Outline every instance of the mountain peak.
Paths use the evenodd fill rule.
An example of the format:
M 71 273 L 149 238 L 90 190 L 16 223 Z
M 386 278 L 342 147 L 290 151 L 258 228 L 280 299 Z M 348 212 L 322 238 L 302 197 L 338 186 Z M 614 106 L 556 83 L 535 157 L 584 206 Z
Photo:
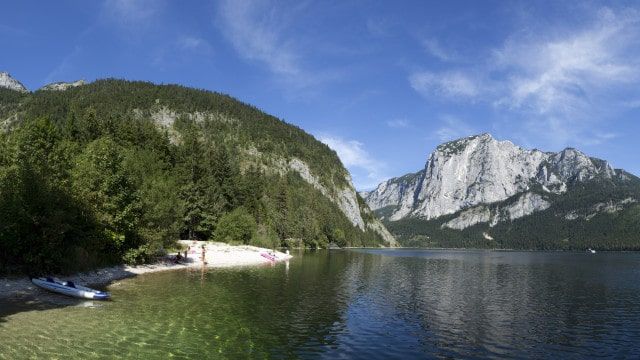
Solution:
M 446 156 L 453 156 L 461 154 L 468 149 L 471 151 L 479 146 L 486 146 L 489 144 L 505 144 L 515 146 L 510 141 L 497 141 L 489 132 L 480 134 L 469 136 L 443 143 L 436 148 L 436 152 Z
M 396 209 L 390 215 L 390 220 L 398 220 L 407 217 L 416 217 L 428 220 L 451 214 L 469 207 L 500 202 L 514 196 L 528 192 L 534 187 L 538 187 L 549 193 L 562 194 L 575 184 L 598 178 L 609 179 L 616 177 L 617 173 L 606 161 L 595 159 L 573 148 L 568 148 L 557 153 L 549 153 L 521 148 L 509 141 L 501 141 L 494 139 L 488 132 L 441 144 L 429 157 L 425 168 L 410 178 L 403 177 L 391 179 L 381 184 L 367 195 L 365 199 L 373 210 L 392 206 Z
M 459 138 L 445 142 L 440 145 L 441 146 L 449 144 L 464 143 L 474 140 L 494 140 L 494 137 L 489 133 L 484 132 L 486 133 L 477 134 Z
M 28 92 L 27 88 L 21 83 L 17 80 L 12 77 L 8 72 L 0 72 L 0 86 L 1 88 L 5 88 L 16 91 L 23 92 Z

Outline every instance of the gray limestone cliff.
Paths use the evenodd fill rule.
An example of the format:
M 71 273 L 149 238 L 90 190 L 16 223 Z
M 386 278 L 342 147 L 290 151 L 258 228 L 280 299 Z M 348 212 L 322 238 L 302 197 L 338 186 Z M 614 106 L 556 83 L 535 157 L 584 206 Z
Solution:
M 549 208 L 549 203 L 544 196 L 529 192 L 533 188 L 538 188 L 549 194 L 562 194 L 573 184 L 597 178 L 609 179 L 625 177 L 624 172 L 614 170 L 606 161 L 592 158 L 571 147 L 557 153 L 523 149 L 508 141 L 498 141 L 487 133 L 457 140 L 440 145 L 429 157 L 425 166 L 421 171 L 385 181 L 372 191 L 362 194 L 370 208 L 384 214 L 385 219 L 393 221 L 406 218 L 433 219 L 463 211 L 457 217 L 442 225 L 459 230 L 483 222 L 495 224 L 506 219 L 512 220 Z M 490 209 L 484 205 L 501 203 L 520 194 L 516 201 L 507 207 Z
M 0 72 L 0 88 L 5 88 L 21 92 L 28 92 L 27 88 L 21 83 L 17 80 L 12 77 L 8 72 Z
M 84 80 L 77 80 L 79 81 L 71 82 L 58 82 L 52 83 L 44 86 L 39 90 L 50 91 L 64 91 L 69 89 L 75 87 L 81 86 L 86 84 Z

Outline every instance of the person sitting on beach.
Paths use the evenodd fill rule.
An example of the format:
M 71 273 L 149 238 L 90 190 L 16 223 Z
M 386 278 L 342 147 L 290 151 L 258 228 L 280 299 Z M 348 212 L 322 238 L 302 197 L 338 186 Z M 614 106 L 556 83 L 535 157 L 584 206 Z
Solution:
M 180 252 L 177 252 L 177 255 L 175 256 L 174 263 L 179 264 L 180 262 L 181 259 L 182 261 L 182 256 Z

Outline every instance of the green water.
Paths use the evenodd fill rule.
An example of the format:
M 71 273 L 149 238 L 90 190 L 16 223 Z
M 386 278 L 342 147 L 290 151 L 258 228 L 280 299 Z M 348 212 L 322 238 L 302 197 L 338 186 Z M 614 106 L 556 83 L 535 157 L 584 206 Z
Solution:
M 155 359 L 181 358 L 198 359 L 288 358 L 409 359 L 434 358 L 549 358 L 632 357 L 640 352 L 640 253 L 616 253 L 604 254 L 465 251 L 390 250 L 347 250 L 297 254 L 290 263 L 247 268 L 201 271 L 173 271 L 146 275 L 117 282 L 108 287 L 114 299 L 108 302 L 79 301 L 42 291 L 28 303 L 0 303 L 0 359 L 47 358 L 71 359 L 112 358 Z
M 298 256 L 288 264 L 284 263 L 259 267 L 202 271 L 198 270 L 172 271 L 150 274 L 117 282 L 108 288 L 114 298 L 111 302 L 75 301 L 53 294 L 42 294 L 50 304 L 38 305 L 42 310 L 20 312 L 0 319 L 0 359 L 11 359 L 44 356 L 48 358 L 110 358 L 114 357 L 135 358 L 223 358 L 268 357 L 275 349 L 284 357 L 294 356 L 297 345 L 316 343 L 320 346 L 328 341 L 324 337 L 327 327 L 340 320 L 340 301 L 335 298 L 340 288 L 338 273 L 344 269 L 346 258 L 308 253 L 305 257 Z

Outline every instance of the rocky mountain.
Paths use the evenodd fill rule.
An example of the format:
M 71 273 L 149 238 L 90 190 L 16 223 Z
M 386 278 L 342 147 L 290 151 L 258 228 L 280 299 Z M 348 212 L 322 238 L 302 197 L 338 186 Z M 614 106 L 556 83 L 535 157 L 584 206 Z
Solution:
M 39 89 L 41 90 L 50 91 L 62 91 L 66 90 L 70 88 L 81 86 L 86 84 L 84 80 L 77 80 L 79 81 L 71 82 L 57 82 L 46 85 Z
M 25 93 L 28 92 L 28 91 L 24 85 L 15 79 L 7 72 L 0 72 L 0 88 L 5 88 L 16 91 Z
M 373 191 L 362 194 L 369 206 L 405 241 L 422 237 L 423 241 L 433 235 L 451 238 L 451 229 L 459 232 L 476 227 L 475 235 L 468 234 L 482 241 L 495 238 L 490 234 L 502 231 L 517 220 L 546 212 L 568 223 L 581 219 L 587 222 L 600 214 L 612 215 L 633 209 L 640 200 L 640 188 L 636 177 L 622 170 L 616 170 L 606 161 L 590 157 L 576 149 L 568 148 L 556 153 L 524 149 L 508 141 L 498 141 L 487 133 L 442 144 L 429 156 L 425 168 L 417 172 L 383 182 Z M 581 199 L 575 197 L 588 186 L 593 198 L 590 202 L 577 204 Z M 563 202 L 575 202 L 576 209 L 566 208 L 558 209 Z M 498 246 L 490 241 L 479 246 Z M 413 230 L 410 234 L 405 233 L 408 223 Z M 557 234 L 550 236 L 555 240 L 563 240 Z

